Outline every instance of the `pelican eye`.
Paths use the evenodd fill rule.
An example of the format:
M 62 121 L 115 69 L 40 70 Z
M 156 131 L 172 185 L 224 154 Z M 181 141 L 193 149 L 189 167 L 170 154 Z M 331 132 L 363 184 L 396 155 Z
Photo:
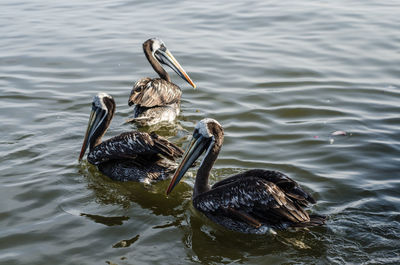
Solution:
M 193 138 L 197 138 L 195 139 L 199 138 L 200 134 L 198 129 L 195 129 L 193 133 Z

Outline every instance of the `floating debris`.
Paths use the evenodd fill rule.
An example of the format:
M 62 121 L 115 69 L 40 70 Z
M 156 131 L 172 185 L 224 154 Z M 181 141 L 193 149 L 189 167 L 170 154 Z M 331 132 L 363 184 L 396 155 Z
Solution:
M 344 131 L 336 131 L 334 132 L 330 135 L 335 136 L 340 136 L 338 135 L 346 136 L 346 132 Z

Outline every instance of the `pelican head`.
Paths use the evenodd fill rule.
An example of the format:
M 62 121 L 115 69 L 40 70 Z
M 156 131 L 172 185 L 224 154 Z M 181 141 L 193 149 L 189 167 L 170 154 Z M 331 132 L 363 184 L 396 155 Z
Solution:
M 143 43 L 143 48 L 147 57 L 150 55 L 154 58 L 161 64 L 167 65 L 175 71 L 179 76 L 190 84 L 194 89 L 197 86 L 193 82 L 179 63 L 165 45 L 163 41 L 158 38 L 151 38 Z M 155 65 L 151 64 L 155 70 L 155 71 L 159 73 L 159 69 Z M 147 59 L 151 62 L 150 58 Z M 147 52 L 150 51 L 150 54 Z
M 98 93 L 93 99 L 91 112 L 85 136 L 79 157 L 79 160 L 81 160 L 89 145 L 91 149 L 100 143 L 102 137 L 106 131 L 114 114 L 115 110 L 115 102 L 112 96 L 105 93 Z
M 216 157 L 222 145 L 224 132 L 222 127 L 217 120 L 206 118 L 197 123 L 194 130 L 191 142 L 190 142 L 185 155 L 181 163 L 176 171 L 166 192 L 167 196 L 179 182 L 187 171 L 200 156 L 205 153 L 203 161 L 201 162 L 200 167 L 205 163 L 207 158 L 212 151 Z

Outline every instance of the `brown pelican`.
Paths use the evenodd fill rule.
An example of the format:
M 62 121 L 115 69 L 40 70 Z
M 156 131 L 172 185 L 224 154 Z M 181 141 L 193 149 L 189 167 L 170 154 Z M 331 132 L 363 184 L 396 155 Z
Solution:
M 192 140 L 182 161 L 175 173 L 167 190 L 168 195 L 182 178 L 190 166 L 205 152 L 204 158 L 197 172 L 193 193 L 193 204 L 196 209 L 203 213 L 211 220 L 231 230 L 247 233 L 263 234 L 268 232 L 272 232 L 274 228 L 283 229 L 290 227 L 302 227 L 323 225 L 326 217 L 317 215 L 309 215 L 302 207 L 315 202 L 311 195 L 305 191 L 292 179 L 280 172 L 259 169 L 255 169 L 234 175 L 216 183 L 210 188 L 208 181 L 210 171 L 217 158 L 223 142 L 224 134 L 222 127 L 215 119 L 204 119 L 195 126 Z
M 114 99 L 109 95 L 105 93 L 98 93 L 93 100 L 91 114 L 79 158 L 81 160 L 88 146 L 90 150 L 87 157 L 89 163 L 97 166 L 102 173 L 115 180 L 124 181 L 132 181 L 149 182 L 164 179 L 174 172 L 177 166 L 174 160 L 183 155 L 183 150 L 170 142 L 154 133 L 150 134 L 136 131 L 126 132 L 102 142 L 102 138 L 109 126 L 114 114 L 116 106 Z
M 182 78 L 195 88 L 196 86 L 178 62 L 160 39 L 156 38 L 152 38 L 143 43 L 143 49 L 146 56 L 153 68 L 161 78 L 150 78 L 148 77 L 140 79 L 136 82 L 131 92 L 128 102 L 129 106 L 135 105 L 134 110 L 134 118 L 127 121 L 131 122 L 135 122 L 141 125 L 153 125 L 161 121 L 169 122 L 173 121 L 180 112 L 180 101 L 182 92 L 180 88 L 172 82 L 168 74 L 160 64 L 164 64 L 170 67 Z

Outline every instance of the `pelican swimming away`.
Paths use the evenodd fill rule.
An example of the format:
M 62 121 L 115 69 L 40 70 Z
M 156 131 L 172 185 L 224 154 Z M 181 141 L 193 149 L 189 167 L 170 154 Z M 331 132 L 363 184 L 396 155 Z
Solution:
M 170 76 L 161 65 L 162 64 L 169 66 L 183 79 L 187 81 L 190 85 L 196 88 L 196 86 L 175 58 L 160 39 L 156 38 L 152 38 L 143 43 L 143 50 L 149 62 L 158 74 L 160 78 L 150 78 L 148 77 L 139 79 L 134 85 L 128 101 L 129 106 L 134 105 L 134 118 L 127 121 L 130 122 L 135 122 L 141 125 L 153 125 L 160 122 L 172 122 L 180 112 L 180 102 L 182 91 L 178 86 L 171 82 Z
M 114 180 L 123 181 L 131 181 L 150 182 L 164 179 L 173 173 L 177 166 L 174 160 L 183 155 L 183 150 L 179 147 L 154 133 L 150 134 L 136 131 L 126 132 L 102 142 L 102 138 L 109 126 L 114 114 L 116 106 L 113 97 L 105 93 L 99 93 L 93 98 L 92 109 L 88 125 L 79 158 L 80 161 L 84 155 L 87 148 L 89 147 L 89 152 L 87 158 L 89 163 L 97 166 L 102 173 Z
M 224 135 L 223 128 L 215 119 L 203 119 L 195 127 L 192 140 L 182 161 L 175 173 L 167 190 L 168 195 L 177 184 L 191 165 L 205 152 L 204 157 L 197 172 L 192 198 L 194 207 L 213 221 L 231 230 L 247 233 L 260 234 L 272 232 L 274 228 L 283 229 L 290 227 L 302 227 L 323 225 L 326 217 L 317 215 L 309 215 L 302 207 L 317 202 L 293 180 L 281 172 L 258 169 L 249 170 L 232 176 L 216 183 L 210 188 L 208 181 L 210 172 L 222 146 Z

